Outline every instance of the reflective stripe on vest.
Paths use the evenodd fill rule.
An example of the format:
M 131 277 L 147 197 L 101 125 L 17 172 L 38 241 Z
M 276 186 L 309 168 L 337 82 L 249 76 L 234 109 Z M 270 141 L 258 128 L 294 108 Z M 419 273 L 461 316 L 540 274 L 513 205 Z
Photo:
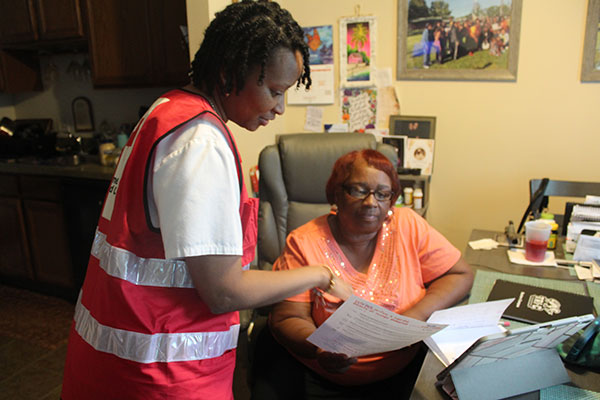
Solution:
M 110 245 L 106 240 L 106 235 L 97 230 L 91 252 L 93 256 L 99 259 L 99 265 L 107 274 L 127 281 L 136 285 L 164 287 L 190 288 L 194 287 L 190 276 L 187 270 L 186 264 L 183 260 L 148 258 L 142 258 L 129 251 Z
M 88 309 L 81 304 L 81 292 L 74 313 L 75 329 L 82 338 L 95 349 L 102 352 L 109 353 L 121 358 L 143 363 L 189 361 L 208 359 L 222 356 L 226 351 L 236 348 L 240 325 L 236 324 L 229 327 L 229 331 L 174 333 L 168 333 L 146 334 L 118 329 L 103 325 L 93 318 Z
M 96 230 L 95 236 L 91 251 L 91 254 L 99 260 L 99 265 L 107 274 L 127 281 L 135 285 L 165 287 L 188 288 L 194 287 L 186 265 L 185 261 L 172 259 L 142 258 L 129 251 L 110 245 L 106 240 L 106 235 Z M 247 271 L 250 267 L 250 263 L 242 268 Z

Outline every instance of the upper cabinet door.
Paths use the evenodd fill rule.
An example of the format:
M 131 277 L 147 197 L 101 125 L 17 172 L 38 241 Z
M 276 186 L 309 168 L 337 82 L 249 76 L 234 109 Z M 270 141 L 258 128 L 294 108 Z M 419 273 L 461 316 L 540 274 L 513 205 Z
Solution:
M 86 0 L 86 7 L 89 30 L 88 42 L 92 65 L 93 81 L 95 86 L 140 86 L 150 84 L 152 79 L 152 62 L 149 37 L 150 30 L 157 28 L 149 25 L 148 17 L 148 0 L 104 0 L 100 1 L 92 0 Z
M 79 39 L 84 38 L 84 33 L 82 21 L 81 4 L 80 0 L 36 0 L 39 25 L 39 39 L 44 40 Z
M 92 64 L 93 81 L 95 87 L 141 87 L 182 85 L 188 82 L 187 74 L 189 67 L 189 55 L 182 43 L 181 25 L 186 25 L 186 0 L 86 0 L 86 7 L 89 30 L 88 41 Z
M 38 39 L 37 32 L 37 25 L 33 3 L 33 0 L 0 0 L 0 44 L 12 44 L 17 43 L 32 42 Z
M 151 39 L 155 71 L 155 79 L 167 85 L 185 85 L 189 82 L 188 73 L 190 69 L 190 64 L 189 51 L 187 46 L 184 42 L 181 27 L 187 27 L 187 23 L 186 2 L 182 0 L 171 1 L 167 0 L 149 0 L 150 4 L 149 11 L 149 18 L 151 25 L 156 28 L 151 31 Z
M 30 52 L 16 51 L 7 52 L 0 50 L 0 92 L 13 93 L 42 90 L 42 84 L 38 59 L 36 55 Z
M 0 0 L 0 44 L 9 46 L 34 44 L 38 45 L 43 42 L 69 39 L 84 39 L 84 33 L 80 4 L 80 0 Z

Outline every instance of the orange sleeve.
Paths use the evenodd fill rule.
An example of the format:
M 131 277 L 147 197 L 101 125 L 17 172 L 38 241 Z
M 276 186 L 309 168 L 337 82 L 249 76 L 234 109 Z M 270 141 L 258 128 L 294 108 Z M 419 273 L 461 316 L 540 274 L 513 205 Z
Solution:
M 303 267 L 309 265 L 303 253 L 301 244 L 299 244 L 294 232 L 291 232 L 286 239 L 286 245 L 282 253 L 273 265 L 273 271 L 282 270 L 290 270 Z M 304 302 L 310 302 L 310 291 L 306 291 L 291 297 L 285 300 L 291 301 Z

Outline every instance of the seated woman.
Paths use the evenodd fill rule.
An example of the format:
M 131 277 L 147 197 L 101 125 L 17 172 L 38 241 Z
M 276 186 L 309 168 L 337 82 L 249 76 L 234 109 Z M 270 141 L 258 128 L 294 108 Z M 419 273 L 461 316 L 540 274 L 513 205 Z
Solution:
M 337 210 L 313 220 L 290 233 L 284 251 L 274 265 L 274 270 L 289 270 L 312 264 L 325 264 L 339 277 L 353 286 L 354 294 L 402 315 L 424 321 L 436 310 L 453 306 L 466 296 L 473 282 L 472 271 L 456 248 L 412 209 L 393 207 L 401 190 L 394 166 L 385 156 L 374 150 L 362 150 L 349 153 L 337 160 L 326 187 L 327 199 Z M 260 399 L 326 398 L 353 399 L 403 398 L 409 395 L 419 370 L 424 352 L 419 344 L 395 351 L 357 358 L 326 352 L 305 340 L 341 305 L 341 300 L 319 290 L 311 290 L 288 299 L 276 305 L 270 314 L 269 325 L 277 342 L 264 335 L 259 339 L 260 357 L 268 350 L 277 354 L 267 362 L 257 357 L 258 369 L 253 387 L 253 398 Z M 418 353 L 421 357 L 415 365 L 408 367 Z M 281 344 L 287 351 L 273 349 Z

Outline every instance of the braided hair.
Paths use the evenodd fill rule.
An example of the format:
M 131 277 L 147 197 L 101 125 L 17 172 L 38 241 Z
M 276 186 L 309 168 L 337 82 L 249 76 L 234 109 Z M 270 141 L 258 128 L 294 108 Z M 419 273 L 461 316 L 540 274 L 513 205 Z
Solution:
M 231 93 L 234 87 L 237 93 L 242 90 L 249 72 L 256 65 L 261 66 L 257 84 L 262 85 L 265 75 L 265 67 L 275 49 L 282 48 L 300 52 L 303 58 L 303 71 L 297 83 L 297 88 L 302 82 L 308 89 L 311 84 L 308 48 L 303 38 L 304 34 L 302 29 L 287 10 L 283 9 L 275 2 L 246 0 L 229 5 L 217 14 L 206 30 L 204 39 L 192 62 L 191 76 L 193 84 L 196 88 L 205 90 L 211 93 L 216 87 L 224 94 Z

